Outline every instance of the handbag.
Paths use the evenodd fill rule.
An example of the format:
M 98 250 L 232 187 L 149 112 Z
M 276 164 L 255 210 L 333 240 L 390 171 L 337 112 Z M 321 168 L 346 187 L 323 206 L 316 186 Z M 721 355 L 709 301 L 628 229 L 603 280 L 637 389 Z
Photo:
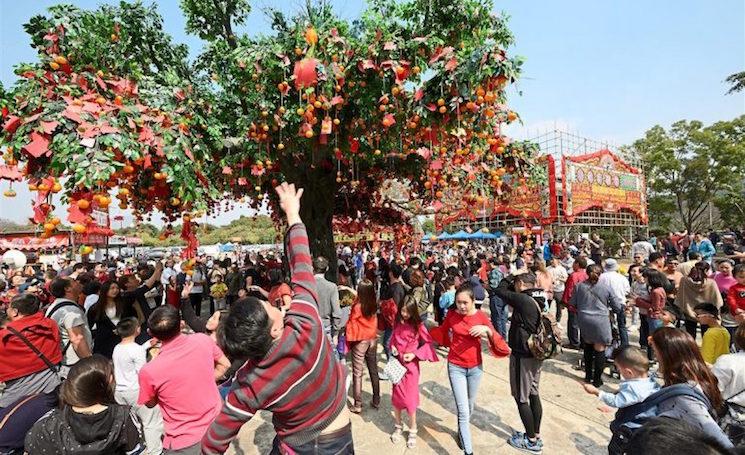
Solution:
M 343 333 L 338 336 L 338 340 L 337 344 L 336 349 L 339 355 L 343 357 L 347 355 L 349 351 L 345 333 Z
M 407 370 L 400 362 L 395 356 L 391 356 L 384 368 L 383 371 L 387 376 L 393 384 L 398 384 L 406 374 Z

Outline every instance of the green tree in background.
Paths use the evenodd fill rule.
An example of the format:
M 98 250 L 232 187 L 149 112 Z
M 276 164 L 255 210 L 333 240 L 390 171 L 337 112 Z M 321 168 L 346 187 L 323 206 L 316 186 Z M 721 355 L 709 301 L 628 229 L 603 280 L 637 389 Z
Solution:
M 647 131 L 645 137 L 634 142 L 630 149 L 641 157 L 647 182 L 650 219 L 659 227 L 669 230 L 686 229 L 690 232 L 711 228 L 709 221 L 710 204 L 714 204 L 722 213 L 722 219 L 729 223 L 741 223 L 745 218 L 736 205 L 732 207 L 733 197 L 743 198 L 742 191 L 745 178 L 745 115 L 730 121 L 721 121 L 705 127 L 700 121 L 678 121 L 667 130 L 658 125 Z
M 745 90 L 745 71 L 736 73 L 729 76 L 725 81 L 732 85 L 726 94 L 733 94 Z
M 200 240 L 202 244 L 232 243 L 249 244 L 268 244 L 277 242 L 277 232 L 271 218 L 265 215 L 260 215 L 255 217 L 242 216 L 238 219 L 225 226 L 201 225 L 197 227 Z M 136 236 L 142 239 L 144 246 L 181 246 L 184 242 L 177 236 L 170 236 L 162 239 L 161 229 L 149 223 L 141 223 L 135 226 L 117 230 L 117 233 L 121 235 Z M 174 226 L 175 231 L 181 226 Z

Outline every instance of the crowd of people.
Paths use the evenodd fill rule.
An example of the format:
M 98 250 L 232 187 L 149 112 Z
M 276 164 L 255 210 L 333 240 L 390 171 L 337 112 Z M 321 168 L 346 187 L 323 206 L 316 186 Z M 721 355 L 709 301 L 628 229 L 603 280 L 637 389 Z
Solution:
M 544 361 L 555 361 L 559 350 L 584 373 L 584 390 L 616 411 L 608 453 L 657 453 L 663 439 L 665 452 L 733 453 L 743 445 L 745 415 L 745 255 L 737 237 L 711 240 L 698 234 L 672 233 L 662 239 L 637 239 L 630 247 L 631 261 L 610 255 L 598 233 L 580 241 L 551 238 L 539 245 L 439 243 L 397 251 L 342 247 L 337 258 L 312 257 L 299 212 L 302 191 L 283 183 L 277 190 L 288 227 L 284 250 L 223 258 L 165 259 L 154 264 L 64 263 L 59 268 L 6 270 L 0 282 L 0 453 L 223 454 L 245 424 L 261 410 L 271 411 L 275 433 L 272 454 L 355 453 L 350 413 L 378 412 L 382 401 L 380 381 L 392 382 L 390 442 L 417 448 L 421 369 L 429 362 L 445 361 L 455 409 L 456 443 L 466 455 L 474 452 L 470 424 L 483 374 L 484 354 L 508 359 L 510 389 L 522 426 L 507 441 L 518 450 L 539 455 L 543 450 L 540 380 Z M 372 401 L 362 402 L 365 369 L 372 385 Z M 610 374 L 622 378 L 617 391 L 603 382 Z M 557 329 L 566 314 L 564 338 Z

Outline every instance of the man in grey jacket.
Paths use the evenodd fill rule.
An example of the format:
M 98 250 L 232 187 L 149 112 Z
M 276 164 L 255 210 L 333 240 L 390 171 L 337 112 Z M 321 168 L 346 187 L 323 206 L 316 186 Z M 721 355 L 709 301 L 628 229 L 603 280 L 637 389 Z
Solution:
M 313 259 L 314 276 L 316 281 L 318 293 L 318 308 L 321 320 L 323 324 L 324 330 L 330 341 L 335 344 L 335 339 L 338 334 L 341 317 L 341 311 L 339 303 L 339 295 L 337 285 L 325 278 L 325 274 L 329 266 L 328 260 L 324 256 L 320 256 Z

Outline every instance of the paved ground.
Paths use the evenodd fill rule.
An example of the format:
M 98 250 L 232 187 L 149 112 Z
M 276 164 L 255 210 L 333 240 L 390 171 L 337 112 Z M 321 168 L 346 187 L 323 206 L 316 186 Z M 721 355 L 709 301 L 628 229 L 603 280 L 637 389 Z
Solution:
M 608 426 L 613 414 L 599 411 L 600 403 L 594 396 L 586 394 L 578 381 L 583 377 L 583 373 L 573 370 L 572 366 L 581 355 L 575 351 L 564 351 L 561 355 L 544 363 L 540 387 L 544 413 L 541 431 L 545 443 L 544 454 L 569 454 L 598 455 L 607 453 L 606 446 L 610 436 Z M 422 403 L 418 413 L 419 439 L 416 449 L 407 450 L 405 443 L 391 444 L 388 435 L 394 429 L 390 401 L 391 386 L 389 382 L 382 382 L 382 405 L 378 411 L 366 406 L 361 415 L 352 415 L 352 420 L 356 454 L 462 454 L 455 442 L 457 428 L 455 405 L 447 375 L 446 362 L 442 360 L 436 363 L 422 363 L 421 393 Z M 508 378 L 508 360 L 494 358 L 485 354 L 484 372 L 471 424 L 475 453 L 522 453 L 511 448 L 505 441 L 514 429 L 523 430 L 514 401 L 510 396 Z M 269 413 L 262 413 L 244 427 L 228 454 L 269 454 L 274 434 Z M 363 401 L 369 404 L 371 397 L 371 386 L 365 373 L 363 389 Z M 613 390 L 618 381 L 607 377 L 605 390 Z M 445 359 L 446 351 L 441 350 L 441 357 Z

